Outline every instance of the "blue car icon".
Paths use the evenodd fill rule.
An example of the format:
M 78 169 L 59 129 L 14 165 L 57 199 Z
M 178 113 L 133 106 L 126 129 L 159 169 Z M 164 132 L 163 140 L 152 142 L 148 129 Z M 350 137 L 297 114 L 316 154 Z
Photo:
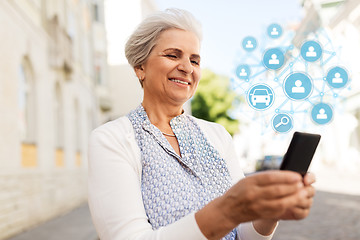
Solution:
M 269 93 L 267 89 L 255 89 L 253 93 L 250 94 L 251 98 L 252 105 L 254 106 L 259 103 L 265 103 L 266 107 L 267 106 L 269 105 L 271 100 L 270 96 L 273 94 Z

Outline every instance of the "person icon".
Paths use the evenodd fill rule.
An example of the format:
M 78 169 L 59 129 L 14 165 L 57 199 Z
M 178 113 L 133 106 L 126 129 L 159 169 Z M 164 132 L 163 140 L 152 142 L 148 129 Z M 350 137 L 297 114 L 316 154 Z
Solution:
M 332 78 L 332 83 L 343 83 L 343 78 L 341 78 L 341 74 L 338 72 L 337 72 L 333 75 L 336 77 Z
M 322 107 L 319 111 L 319 112 L 316 117 L 318 119 L 327 119 L 327 114 L 325 114 L 325 109 L 323 108 Z
M 272 30 L 272 32 L 270 34 L 273 36 L 275 36 L 279 35 L 279 32 L 278 32 L 276 27 L 275 26 Z
M 279 64 L 279 59 L 277 59 L 277 55 L 276 54 L 272 54 L 271 57 L 270 61 L 269 59 L 269 64 L 273 65 L 278 64 Z
M 253 48 L 254 47 L 251 41 L 252 40 L 248 40 L 246 46 L 244 47 L 249 48 Z
M 240 76 L 245 77 L 247 76 L 247 73 L 244 68 L 242 68 L 240 73 L 239 74 Z
M 308 51 L 306 53 L 306 57 L 316 57 L 317 55 L 316 51 L 313 51 L 316 49 L 312 46 L 311 45 L 308 49 Z
M 296 86 L 292 87 L 292 93 L 303 93 L 305 92 L 305 88 L 303 87 L 302 86 L 302 82 L 301 80 L 297 80 L 295 81 L 295 85 Z

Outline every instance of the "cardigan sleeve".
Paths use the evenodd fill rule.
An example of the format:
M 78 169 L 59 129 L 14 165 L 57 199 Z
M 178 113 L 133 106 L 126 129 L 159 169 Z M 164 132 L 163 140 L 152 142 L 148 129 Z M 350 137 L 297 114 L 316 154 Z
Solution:
M 94 225 L 101 240 L 117 240 L 128 239 L 133 240 L 152 239 L 160 240 L 171 239 L 175 240 L 192 239 L 206 239 L 200 230 L 196 222 L 194 212 L 188 215 L 176 222 L 165 227 L 153 230 L 147 219 L 142 199 L 141 190 L 141 173 L 140 152 L 135 139 L 132 126 L 127 118 L 122 118 L 108 123 L 94 130 L 91 135 L 89 145 L 88 194 L 89 206 Z

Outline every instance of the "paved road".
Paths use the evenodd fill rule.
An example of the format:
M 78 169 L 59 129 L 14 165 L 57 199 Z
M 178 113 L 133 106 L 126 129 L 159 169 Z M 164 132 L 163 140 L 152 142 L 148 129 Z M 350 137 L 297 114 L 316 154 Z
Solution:
M 314 204 L 311 213 L 305 220 L 297 221 L 281 221 L 278 228 L 272 240 L 360 240 L 360 196 L 340 194 L 318 191 L 316 194 Z M 88 205 L 84 204 L 70 213 L 47 222 L 43 225 L 14 237 L 8 240 L 93 240 L 97 239 L 96 233 L 91 221 Z
M 282 221 L 279 226 L 272 240 L 360 240 L 360 196 L 356 196 L 323 192 L 318 191 L 315 196 L 313 208 L 309 215 L 306 219 L 298 221 Z M 360 184 L 355 182 L 352 184 Z
M 8 240 L 94 240 L 98 239 L 95 229 L 92 223 L 90 213 L 87 204 L 84 204 L 71 212 L 63 216 L 56 218 L 45 223 L 35 228 L 20 234 L 14 237 Z

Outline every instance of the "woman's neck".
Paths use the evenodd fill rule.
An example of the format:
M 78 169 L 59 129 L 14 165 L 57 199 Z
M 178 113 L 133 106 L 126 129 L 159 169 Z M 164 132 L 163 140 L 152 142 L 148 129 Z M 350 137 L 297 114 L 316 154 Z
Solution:
M 143 108 L 144 108 L 151 123 L 159 128 L 164 130 L 168 129 L 170 126 L 170 120 L 175 117 L 181 114 L 183 110 L 182 105 L 176 106 L 178 105 L 175 105 L 160 103 L 156 101 L 146 101 L 146 99 L 144 99 L 142 103 Z

